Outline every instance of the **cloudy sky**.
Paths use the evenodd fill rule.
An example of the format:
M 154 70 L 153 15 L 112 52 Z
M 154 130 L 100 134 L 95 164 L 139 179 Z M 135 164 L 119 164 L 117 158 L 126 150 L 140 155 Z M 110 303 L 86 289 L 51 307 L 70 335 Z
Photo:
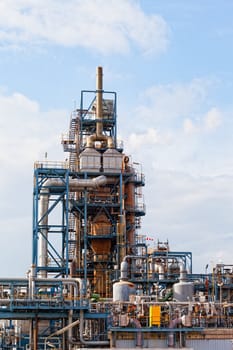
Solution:
M 23 277 L 31 263 L 33 167 L 34 161 L 43 159 L 46 151 L 50 160 L 62 160 L 66 157 L 60 144 L 61 134 L 68 130 L 70 113 L 75 105 L 79 105 L 80 90 L 85 89 L 95 89 L 95 71 L 97 66 L 104 66 L 104 89 L 118 92 L 118 137 L 124 140 L 125 152 L 142 165 L 146 178 L 146 185 L 144 192 L 147 214 L 143 220 L 141 233 L 153 239 L 152 244 L 159 240 L 169 240 L 171 250 L 193 252 L 193 272 L 204 272 L 206 264 L 210 265 L 220 262 L 232 265 L 233 215 L 233 67 L 233 24 L 232 20 L 233 4 L 232 0 L 165 0 L 39 0 L 0 0 L 0 174 L 0 277 L 12 276 Z

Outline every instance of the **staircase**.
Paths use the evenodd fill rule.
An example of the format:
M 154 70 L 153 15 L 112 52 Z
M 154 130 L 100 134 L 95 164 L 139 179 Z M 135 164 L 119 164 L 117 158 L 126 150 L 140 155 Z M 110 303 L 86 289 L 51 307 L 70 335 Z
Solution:
M 80 124 L 80 120 L 79 115 L 77 111 L 74 111 L 71 115 L 70 125 L 69 129 L 69 133 L 67 135 L 63 135 L 62 140 L 63 148 L 64 152 L 69 152 L 69 167 L 72 171 L 76 171 L 77 159 L 77 146 L 79 142 L 78 137 L 79 139 Z

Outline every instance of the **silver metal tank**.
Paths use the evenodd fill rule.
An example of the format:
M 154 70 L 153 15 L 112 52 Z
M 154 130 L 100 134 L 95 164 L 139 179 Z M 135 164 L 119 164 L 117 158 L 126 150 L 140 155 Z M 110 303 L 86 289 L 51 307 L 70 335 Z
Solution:
M 173 299 L 180 302 L 191 301 L 193 297 L 194 289 L 193 283 L 191 282 L 185 282 L 181 281 L 173 285 Z
M 129 301 L 130 299 L 130 295 L 135 295 L 136 293 L 135 285 L 132 283 L 128 281 L 120 281 L 113 284 L 113 301 Z
M 187 281 L 187 274 L 185 269 L 184 268 L 183 264 L 181 264 L 180 269 L 180 280 L 179 282 L 174 284 L 173 287 L 173 298 L 175 301 L 182 302 L 187 302 L 192 300 L 193 299 L 194 291 L 194 286 L 192 282 Z

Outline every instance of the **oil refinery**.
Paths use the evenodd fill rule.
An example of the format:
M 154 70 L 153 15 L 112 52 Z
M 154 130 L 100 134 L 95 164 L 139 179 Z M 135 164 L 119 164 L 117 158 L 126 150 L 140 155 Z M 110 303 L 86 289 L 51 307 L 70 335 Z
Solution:
M 108 349 L 151 348 L 227 350 L 233 349 L 233 264 L 222 263 L 212 267 L 209 273 L 193 274 L 192 269 L 192 253 L 188 251 L 171 251 L 168 242 L 158 241 L 156 247 L 150 248 L 145 236 L 140 234 L 141 220 L 146 213 L 142 190 L 146 182 L 141 166 L 124 153 L 123 142 L 117 139 L 117 93 L 103 90 L 103 67 L 97 67 L 96 90 L 81 90 L 80 107 L 71 113 L 68 133 L 61 136 L 66 161 L 37 161 L 34 167 L 33 200 L 32 262 L 25 278 L 0 278 L 0 349 L 24 350 L 53 349 L 65 350 L 86 349 Z

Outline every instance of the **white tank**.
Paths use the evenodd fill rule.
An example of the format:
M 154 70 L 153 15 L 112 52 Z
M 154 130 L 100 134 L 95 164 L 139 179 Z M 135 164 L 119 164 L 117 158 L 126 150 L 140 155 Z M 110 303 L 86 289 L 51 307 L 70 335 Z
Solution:
M 130 295 L 135 295 L 136 293 L 135 285 L 133 283 L 126 281 L 122 281 L 114 283 L 113 288 L 113 301 L 129 301 L 130 299 Z

